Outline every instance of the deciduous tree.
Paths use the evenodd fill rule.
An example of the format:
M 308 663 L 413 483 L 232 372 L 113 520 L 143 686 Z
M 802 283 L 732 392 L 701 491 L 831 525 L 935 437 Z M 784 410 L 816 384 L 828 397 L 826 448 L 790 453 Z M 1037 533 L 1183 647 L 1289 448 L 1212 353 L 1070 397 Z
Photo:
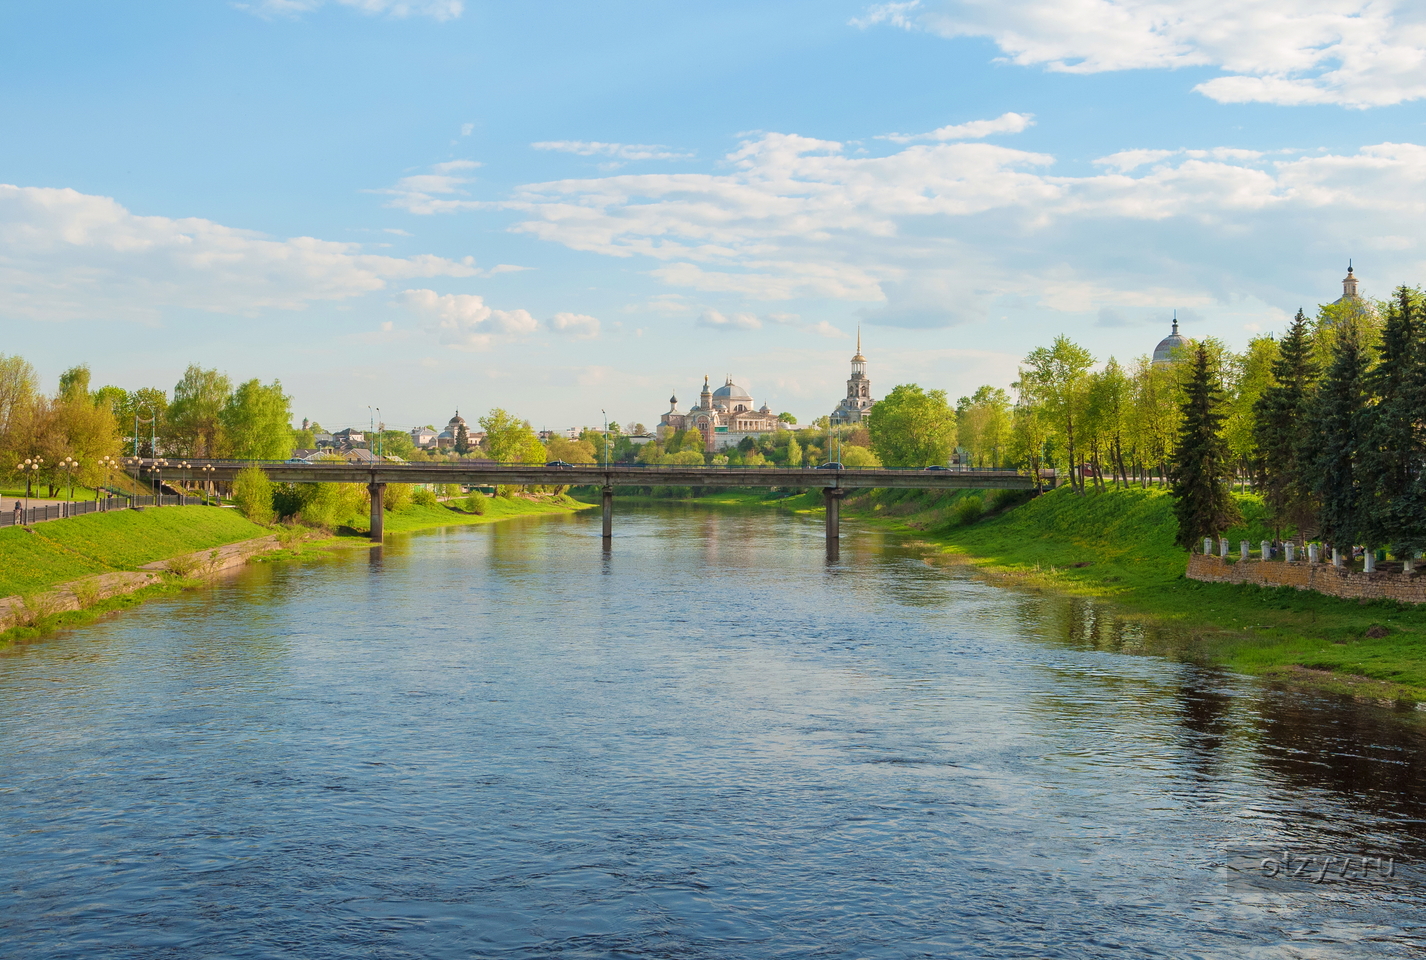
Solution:
M 922 466 L 946 463 L 954 446 L 956 434 L 956 417 L 943 390 L 926 391 L 914 383 L 896 386 L 886 397 L 871 408 L 866 420 L 873 450 L 882 462 L 890 466 Z

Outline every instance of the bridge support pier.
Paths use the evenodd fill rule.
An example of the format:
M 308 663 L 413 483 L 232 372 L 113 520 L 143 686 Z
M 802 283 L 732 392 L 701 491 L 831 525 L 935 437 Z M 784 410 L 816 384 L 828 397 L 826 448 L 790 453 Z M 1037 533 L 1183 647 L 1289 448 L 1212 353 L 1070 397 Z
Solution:
M 612 543 L 613 495 L 613 487 L 607 485 L 602 488 L 602 518 L 603 522 L 602 535 L 604 545 L 607 549 Z
M 840 499 L 844 496 L 844 491 L 839 488 L 824 488 L 826 550 L 828 559 L 835 560 L 839 558 Z
M 370 539 L 377 543 L 383 542 L 384 532 L 384 510 L 383 506 L 385 483 L 369 483 L 368 488 L 370 495 Z

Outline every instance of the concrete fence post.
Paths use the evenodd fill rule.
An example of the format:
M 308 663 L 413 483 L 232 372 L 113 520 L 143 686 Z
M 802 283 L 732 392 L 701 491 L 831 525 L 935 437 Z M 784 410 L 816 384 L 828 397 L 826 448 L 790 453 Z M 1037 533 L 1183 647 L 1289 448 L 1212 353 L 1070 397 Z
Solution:
M 1364 553 L 1364 572 L 1369 573 L 1375 572 L 1375 551 L 1371 549 L 1367 549 Z
M 1245 561 L 1249 560 L 1250 556 L 1251 548 L 1250 542 L 1246 540 L 1242 540 L 1239 545 L 1240 549 L 1240 560 Z
M 1308 544 L 1308 562 L 1317 564 L 1320 560 L 1320 545 L 1314 542 Z
M 1229 554 L 1229 540 L 1225 537 L 1220 537 L 1219 540 L 1220 543 L 1219 552 L 1220 557 L 1226 560 Z
M 1203 552 L 1205 556 L 1212 556 L 1214 552 L 1212 538 L 1206 537 L 1203 540 Z
M 1414 557 L 1408 557 L 1403 560 L 1403 574 L 1410 574 L 1414 573 L 1415 565 Z
M 1285 560 L 1288 562 L 1295 562 L 1295 549 L 1296 545 L 1291 542 L 1285 543 Z
M 1341 553 L 1338 547 L 1334 546 L 1333 545 L 1331 553 L 1331 562 L 1334 567 L 1339 567 L 1343 566 Z
M 1268 541 L 1262 541 L 1260 545 L 1260 555 L 1262 560 L 1266 561 L 1272 558 L 1273 554 L 1272 549 L 1272 544 Z

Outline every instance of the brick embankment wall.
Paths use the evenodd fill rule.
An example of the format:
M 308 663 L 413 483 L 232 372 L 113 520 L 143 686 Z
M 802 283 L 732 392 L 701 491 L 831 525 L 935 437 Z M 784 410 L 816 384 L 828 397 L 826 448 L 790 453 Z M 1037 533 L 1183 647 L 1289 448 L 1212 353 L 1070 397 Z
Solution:
M 1391 599 L 1414 604 L 1426 603 L 1426 572 L 1409 574 L 1387 571 L 1369 573 L 1336 567 L 1329 563 L 1241 560 L 1230 562 L 1220 557 L 1191 554 L 1186 573 L 1188 578 L 1206 582 L 1252 584 L 1265 587 L 1289 586 L 1299 590 L 1309 590 L 1332 596 L 1351 599 Z

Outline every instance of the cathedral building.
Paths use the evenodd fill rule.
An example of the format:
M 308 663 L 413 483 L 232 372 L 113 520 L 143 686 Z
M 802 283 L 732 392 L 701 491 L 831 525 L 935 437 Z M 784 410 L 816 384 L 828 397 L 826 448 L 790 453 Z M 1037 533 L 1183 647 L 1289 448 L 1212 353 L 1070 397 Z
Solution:
M 755 410 L 753 398 L 729 376 L 723 386 L 711 390 L 706 376 L 697 405 L 686 412 L 679 412 L 676 394 L 670 398 L 670 409 L 660 418 L 661 433 L 697 428 L 703 436 L 706 451 L 712 452 L 737 446 L 745 437 L 761 435 L 786 427 L 766 404 Z
M 872 398 L 870 383 L 865 371 L 866 361 L 860 349 L 860 333 L 858 329 L 856 353 L 851 361 L 851 374 L 847 384 L 846 396 L 840 401 L 829 418 L 832 425 L 856 424 L 862 421 L 876 401 Z

